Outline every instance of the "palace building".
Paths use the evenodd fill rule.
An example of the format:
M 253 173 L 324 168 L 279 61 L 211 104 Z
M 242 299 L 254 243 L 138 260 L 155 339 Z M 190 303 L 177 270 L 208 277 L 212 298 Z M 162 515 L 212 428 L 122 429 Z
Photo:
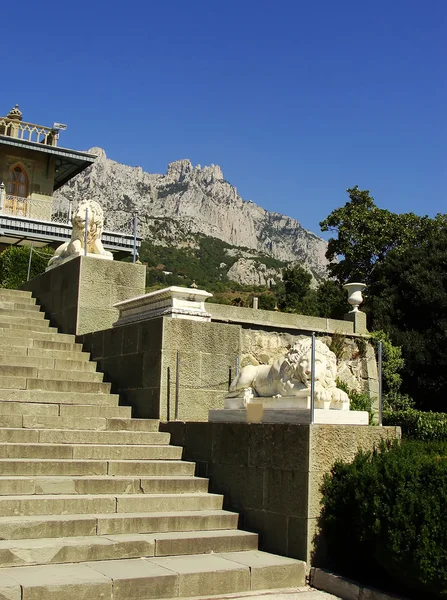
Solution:
M 65 148 L 58 146 L 60 128 L 66 127 L 55 122 L 52 128 L 24 121 L 19 106 L 15 105 L 4 118 L 0 116 L 0 250 L 10 245 L 57 246 L 70 238 L 71 232 L 70 218 L 71 214 L 71 206 L 66 212 L 56 211 L 53 205 L 53 192 L 62 186 L 93 163 L 97 157 L 93 154 Z M 133 249 L 133 236 L 130 230 L 126 232 L 103 232 L 102 240 L 105 248 L 116 253 L 131 253 Z

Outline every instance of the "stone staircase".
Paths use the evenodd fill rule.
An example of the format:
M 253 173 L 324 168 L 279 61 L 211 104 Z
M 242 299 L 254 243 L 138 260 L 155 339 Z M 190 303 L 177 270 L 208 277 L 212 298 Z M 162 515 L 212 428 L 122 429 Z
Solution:
M 182 448 L 169 445 L 170 435 L 159 431 L 159 421 L 131 419 L 131 408 L 119 406 L 118 397 L 110 393 L 110 385 L 72 336 L 58 333 L 48 322 L 28 292 L 0 289 L 0 600 L 123 600 L 204 596 L 304 586 L 305 563 L 257 551 L 257 535 L 237 530 L 238 514 L 222 510 L 222 496 L 208 493 L 208 480 L 194 476 L 195 463 L 182 461 Z

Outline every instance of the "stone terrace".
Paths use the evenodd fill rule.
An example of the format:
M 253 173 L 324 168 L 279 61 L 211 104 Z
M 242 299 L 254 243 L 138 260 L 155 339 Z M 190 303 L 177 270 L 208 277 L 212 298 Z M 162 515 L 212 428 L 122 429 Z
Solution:
M 0 289 L 0 600 L 90 600 L 123 600 L 201 596 L 300 586 L 304 584 L 305 566 L 303 562 L 258 551 L 257 534 L 237 530 L 238 514 L 222 510 L 222 496 L 208 493 L 208 480 L 194 476 L 195 464 L 182 460 L 182 448 L 170 445 L 170 434 L 159 431 L 159 421 L 132 419 L 129 407 L 119 406 L 119 397 L 110 393 L 110 387 L 72 335 L 61 334 L 51 327 L 29 292 Z

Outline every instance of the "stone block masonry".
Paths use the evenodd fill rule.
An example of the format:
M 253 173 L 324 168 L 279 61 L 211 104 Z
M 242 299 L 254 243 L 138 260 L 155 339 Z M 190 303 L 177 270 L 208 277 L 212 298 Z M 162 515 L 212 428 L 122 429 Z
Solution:
M 207 421 L 209 409 L 223 408 L 223 400 L 229 384 L 230 370 L 234 373 L 236 358 L 240 351 L 240 326 L 204 322 L 172 319 L 166 316 L 154 319 L 86 334 L 79 338 L 112 384 L 114 391 L 120 394 L 122 401 L 132 406 L 135 414 L 143 418 L 173 419 L 175 414 L 177 363 L 177 350 L 180 360 L 178 398 L 178 413 L 180 419 L 191 421 Z
M 171 445 L 169 433 L 159 431 L 159 420 L 131 419 L 128 408 L 117 405 L 120 398 L 109 393 L 110 384 L 102 384 L 102 375 L 72 335 L 59 333 L 51 328 L 28 291 L 0 290 L 0 599 L 17 600 L 94 600 L 122 600 L 203 596 L 256 592 L 279 588 L 300 588 L 305 582 L 304 562 L 257 551 L 257 534 L 237 530 L 238 514 L 222 510 L 222 497 L 208 493 L 208 480 L 194 476 L 194 464 L 181 460 L 182 448 Z M 121 330 L 121 340 L 112 337 L 102 342 L 123 346 L 123 334 Z M 142 340 L 151 332 L 143 331 Z
M 351 461 L 359 449 L 370 450 L 384 439 L 395 439 L 400 437 L 400 428 L 395 427 L 277 424 L 213 423 L 162 422 L 159 430 L 171 433 L 172 443 L 184 446 L 184 458 L 196 462 L 198 475 L 210 478 L 212 492 L 225 494 L 224 507 L 229 510 L 237 510 L 241 515 L 242 527 L 260 534 L 261 549 L 304 561 L 317 566 L 323 555 L 324 540 L 319 539 L 317 556 L 315 545 L 321 496 L 320 487 L 324 476 L 337 460 Z
M 145 293 L 145 266 L 115 261 L 105 261 L 90 257 L 80 256 L 52 269 L 22 285 L 22 289 L 30 291 L 38 300 L 53 325 L 65 333 L 81 335 L 87 332 L 109 329 L 118 318 L 119 312 L 113 305 L 119 302 Z

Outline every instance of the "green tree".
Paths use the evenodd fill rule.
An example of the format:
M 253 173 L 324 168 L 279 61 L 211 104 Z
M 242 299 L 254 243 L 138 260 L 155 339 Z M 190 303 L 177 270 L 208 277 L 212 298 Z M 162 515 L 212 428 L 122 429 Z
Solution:
M 321 230 L 335 233 L 338 237 L 329 239 L 326 257 L 331 262 L 328 267 L 329 274 L 334 277 L 341 283 L 358 280 L 368 284 L 374 279 L 374 270 L 391 250 L 396 250 L 411 246 L 418 246 L 431 234 L 447 226 L 447 215 L 437 215 L 433 220 L 427 216 L 420 217 L 412 213 L 396 214 L 376 206 L 369 190 L 361 190 L 356 186 L 347 190 L 350 200 L 342 207 L 336 209 L 320 223 Z
M 336 319 L 343 319 L 344 314 L 348 313 L 349 307 L 347 300 L 347 293 L 338 282 L 331 280 L 326 280 L 321 282 L 316 291 L 316 306 L 317 316 Z
M 445 410 L 445 399 L 447 395 L 447 230 L 441 229 L 437 234 L 433 234 L 423 243 L 406 249 L 400 252 L 392 251 L 376 270 L 375 280 L 370 287 L 370 299 L 373 329 L 387 331 L 393 344 L 401 346 L 405 364 L 402 370 L 402 391 L 413 397 L 420 408 L 426 409 Z
M 279 307 L 283 310 L 287 310 L 291 312 L 299 312 L 303 299 L 309 291 L 312 278 L 311 274 L 305 269 L 299 265 L 292 267 L 288 267 L 283 270 L 283 293 L 279 301 Z
M 0 254 L 0 283 L 1 287 L 6 288 L 16 289 L 27 280 L 28 269 L 30 253 L 30 246 L 11 246 Z M 44 272 L 49 260 L 54 253 L 52 248 L 45 247 L 33 250 L 30 271 L 30 280 Z

